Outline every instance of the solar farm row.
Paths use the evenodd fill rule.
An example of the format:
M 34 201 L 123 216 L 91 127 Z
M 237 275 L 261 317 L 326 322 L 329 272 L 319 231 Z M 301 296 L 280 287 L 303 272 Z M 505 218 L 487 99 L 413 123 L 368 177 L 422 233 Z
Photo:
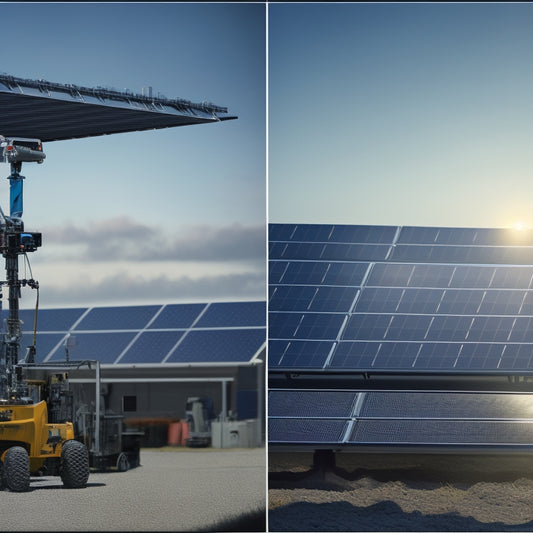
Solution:
M 517 372 L 530 373 L 533 367 L 533 232 L 503 229 L 441 228 L 272 224 L 270 228 L 269 279 L 269 363 L 271 371 L 370 372 L 500 373 Z
M 44 309 L 39 311 L 37 325 L 37 362 L 47 362 L 66 359 L 65 342 L 70 335 L 69 355 L 71 359 L 96 359 L 105 364 L 226 363 L 247 363 L 262 349 L 266 341 L 266 302 L 251 302 L 223 302 L 122 307 L 104 307 L 65 309 Z M 21 310 L 20 317 L 23 323 L 22 352 L 33 342 L 34 310 Z M 3 319 L 7 317 L 7 310 L 2 310 Z
M 510 451 L 531 451 L 533 447 L 533 393 L 528 393 L 423 391 L 321 390 L 290 390 L 281 389 L 269 391 L 269 441 L 272 446 L 297 447 L 304 445 L 319 448 L 383 451 L 392 449 L 399 450 L 456 450 L 465 451 L 473 448 L 489 452 L 505 450 Z

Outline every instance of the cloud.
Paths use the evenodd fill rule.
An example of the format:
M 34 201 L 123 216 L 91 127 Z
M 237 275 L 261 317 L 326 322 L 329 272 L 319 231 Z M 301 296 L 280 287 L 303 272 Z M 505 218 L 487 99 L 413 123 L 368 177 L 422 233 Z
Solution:
M 67 259 L 110 261 L 123 260 L 144 262 L 149 261 L 265 261 L 266 229 L 264 225 L 250 226 L 235 224 L 222 227 L 215 227 L 206 225 L 184 226 L 175 231 L 135 221 L 128 217 L 117 217 L 90 223 L 85 227 L 68 224 L 58 227 L 51 227 L 43 231 L 43 245 L 49 244 L 57 247 L 58 258 Z
M 247 272 L 215 276 L 205 276 L 193 279 L 187 275 L 173 280 L 164 274 L 151 278 L 147 276 L 121 273 L 106 277 L 100 281 L 85 284 L 65 285 L 61 284 L 41 287 L 41 301 L 45 307 L 64 307 L 86 305 L 119 305 L 154 304 L 187 301 L 243 300 L 248 299 L 266 300 L 266 286 L 264 273 Z M 34 303 L 30 296 L 27 307 L 31 307 Z

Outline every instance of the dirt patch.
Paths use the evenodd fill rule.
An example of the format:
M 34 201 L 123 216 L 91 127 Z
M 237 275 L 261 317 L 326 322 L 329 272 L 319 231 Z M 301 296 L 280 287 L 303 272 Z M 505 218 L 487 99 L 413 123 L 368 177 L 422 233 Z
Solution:
M 269 454 L 269 531 L 533 531 L 533 456 L 465 456 L 365 455 L 339 454 L 335 470 L 321 471 L 312 469 L 312 454 Z

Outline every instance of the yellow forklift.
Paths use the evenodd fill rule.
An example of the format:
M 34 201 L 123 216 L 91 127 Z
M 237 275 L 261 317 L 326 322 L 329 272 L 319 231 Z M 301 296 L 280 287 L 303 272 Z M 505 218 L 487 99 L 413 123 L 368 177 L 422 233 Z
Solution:
M 6 280 L 1 281 L 2 290 L 8 290 L 9 313 L 0 342 L 0 459 L 2 488 L 17 492 L 29 490 L 31 475 L 59 475 L 66 488 L 81 488 L 87 484 L 90 468 L 88 451 L 85 444 L 75 439 L 73 424 L 68 418 L 70 413 L 66 372 L 49 371 L 42 379 L 34 380 L 28 378 L 28 372 L 35 363 L 36 324 L 34 328 L 33 345 L 29 346 L 23 359 L 19 360 L 21 340 L 21 322 L 19 316 L 19 303 L 21 286 L 37 290 L 37 305 L 39 285 L 34 279 L 19 279 L 18 270 L 19 256 L 23 256 L 29 266 L 28 253 L 36 251 L 41 245 L 41 233 L 25 233 L 22 218 L 22 185 L 24 177 L 20 173 L 23 162 L 42 162 L 45 158 L 40 141 L 33 139 L 7 139 L 0 136 L 0 162 L 6 162 L 11 164 L 10 187 L 10 215 L 6 216 L 0 207 L 0 252 L 5 260 Z

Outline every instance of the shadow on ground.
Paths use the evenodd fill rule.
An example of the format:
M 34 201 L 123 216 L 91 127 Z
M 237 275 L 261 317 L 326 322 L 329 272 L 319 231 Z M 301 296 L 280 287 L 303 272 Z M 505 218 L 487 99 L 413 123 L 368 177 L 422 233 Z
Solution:
M 269 531 L 321 531 L 325 532 L 332 531 L 452 531 L 460 532 L 467 531 L 533 531 L 533 521 L 517 525 L 510 525 L 499 522 L 489 523 L 483 523 L 471 517 L 465 517 L 452 513 L 425 515 L 417 511 L 411 512 L 404 512 L 396 503 L 389 501 L 383 501 L 367 507 L 359 507 L 346 502 L 317 503 L 299 502 L 276 508 L 269 512 Z

